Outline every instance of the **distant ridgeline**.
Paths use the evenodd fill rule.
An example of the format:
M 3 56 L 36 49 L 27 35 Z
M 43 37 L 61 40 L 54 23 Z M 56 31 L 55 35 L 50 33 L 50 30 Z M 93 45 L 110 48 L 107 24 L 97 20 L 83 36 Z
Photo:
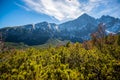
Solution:
M 46 43 L 49 39 L 53 39 L 66 40 L 70 40 L 72 42 L 83 42 L 85 40 L 89 40 L 90 38 L 91 33 L 96 32 L 96 31 L 98 28 L 98 24 L 102 22 L 105 27 L 105 30 L 106 34 L 112 33 L 114 34 L 119 33 L 120 29 L 120 19 L 109 16 L 102 16 L 101 18 L 97 19 L 94 18 L 86 14 L 84 14 L 77 18 L 77 19 L 60 24 L 59 25 L 54 23 L 43 22 L 35 24 L 31 24 L 22 26 L 10 27 L 1 28 L 0 31 L 2 33 L 4 40 L 4 41 L 9 42 L 15 42 L 17 43 L 22 42 L 28 45 L 38 45 Z

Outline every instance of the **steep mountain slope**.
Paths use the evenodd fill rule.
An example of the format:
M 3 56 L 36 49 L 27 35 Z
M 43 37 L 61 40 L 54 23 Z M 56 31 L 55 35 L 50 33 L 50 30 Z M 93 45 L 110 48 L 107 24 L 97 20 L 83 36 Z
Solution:
M 0 33 L 1 31 L 4 37 L 5 37 L 5 41 L 12 42 L 22 42 L 26 44 L 31 45 L 42 44 L 46 42 L 49 38 L 53 37 L 53 36 L 57 30 L 55 27 L 58 25 L 52 23 L 42 22 L 43 23 L 38 23 L 34 25 L 30 24 L 30 25 L 19 26 L 15 27 L 9 27 L 1 29 L 0 28 Z
M 106 32 L 109 33 L 118 33 L 120 30 L 120 19 L 109 16 L 102 16 L 101 18 L 97 19 L 96 19 L 92 17 L 87 14 L 84 14 L 82 15 L 76 19 L 71 21 L 66 22 L 58 25 L 54 23 L 43 22 L 35 24 L 30 24 L 22 26 L 10 27 L 8 27 L 0 29 L 1 34 L 2 33 L 5 40 L 5 41 L 10 42 L 22 42 L 29 45 L 34 45 L 43 44 L 47 42 L 48 40 L 53 38 L 54 40 L 54 38 L 64 40 L 69 40 L 73 42 L 83 42 L 81 41 L 90 39 L 90 34 L 97 30 L 97 25 L 100 23 L 104 23 L 106 26 Z
M 106 16 L 103 15 L 100 19 L 97 20 L 98 23 L 102 22 L 100 23 L 105 23 L 106 27 L 106 30 L 113 33 L 118 33 L 120 30 L 120 19 L 109 16 L 108 15 Z
M 84 39 L 90 38 L 89 37 L 88 38 L 89 34 L 96 30 L 97 26 L 97 21 L 95 20 L 96 19 L 86 14 L 83 14 L 83 15 L 72 21 L 69 21 L 65 23 L 59 25 L 59 27 L 61 31 L 61 36 L 64 37 L 69 37 L 69 39 L 73 39 L 73 41 L 76 41 L 75 38 L 79 39 L 77 41 L 79 40 L 79 42 L 81 38 Z M 65 33 L 63 36 L 62 33 Z

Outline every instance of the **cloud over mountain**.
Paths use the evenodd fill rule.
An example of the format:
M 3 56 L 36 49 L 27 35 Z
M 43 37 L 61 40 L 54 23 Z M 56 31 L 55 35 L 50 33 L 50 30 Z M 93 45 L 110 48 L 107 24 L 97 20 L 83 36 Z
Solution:
M 53 17 L 59 20 L 60 21 L 65 20 L 74 19 L 78 17 L 80 15 L 84 13 L 87 13 L 93 16 L 94 14 L 95 16 L 93 17 L 98 17 L 104 14 L 106 15 L 110 15 L 113 16 L 118 17 L 120 16 L 119 14 L 120 10 L 118 9 L 120 6 L 120 2 L 119 4 L 118 0 L 23 0 L 28 8 L 30 8 L 30 9 L 35 11 L 39 13 L 45 14 Z M 115 13 L 112 13 L 113 12 Z

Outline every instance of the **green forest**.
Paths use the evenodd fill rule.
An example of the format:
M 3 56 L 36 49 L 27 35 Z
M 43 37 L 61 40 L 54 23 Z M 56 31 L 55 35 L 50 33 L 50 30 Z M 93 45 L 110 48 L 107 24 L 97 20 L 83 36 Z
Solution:
M 111 34 L 108 36 L 107 36 L 100 38 L 100 36 L 93 34 L 92 36 L 92 40 L 86 41 L 83 42 L 85 43 L 81 43 L 75 42 L 77 43 L 71 43 L 69 42 L 64 45 L 57 46 L 55 47 L 49 46 L 49 48 L 43 48 L 45 49 L 39 48 L 35 48 L 33 47 L 21 49 L 11 49 L 7 48 L 7 49 L 1 47 L 0 54 L 0 80 L 119 80 L 120 78 L 120 35 L 115 35 Z

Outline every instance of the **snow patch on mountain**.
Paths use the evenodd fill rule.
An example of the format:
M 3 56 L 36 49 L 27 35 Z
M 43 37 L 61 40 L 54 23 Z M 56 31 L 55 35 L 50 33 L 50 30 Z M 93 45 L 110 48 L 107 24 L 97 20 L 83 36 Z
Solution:
M 117 34 L 108 30 L 105 30 L 107 35 L 112 33 L 113 34 Z

